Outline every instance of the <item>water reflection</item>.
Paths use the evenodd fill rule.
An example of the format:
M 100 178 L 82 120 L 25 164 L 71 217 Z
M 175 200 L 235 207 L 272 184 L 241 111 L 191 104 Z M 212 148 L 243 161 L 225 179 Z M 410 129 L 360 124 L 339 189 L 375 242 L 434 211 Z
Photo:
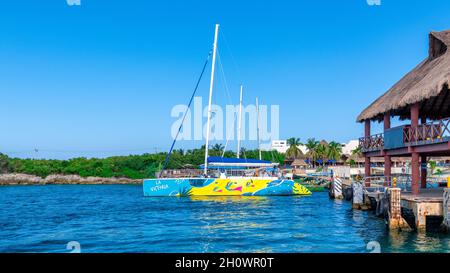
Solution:
M 254 203 L 266 201 L 270 201 L 269 197 L 257 196 L 192 196 L 188 197 L 185 198 L 187 198 L 191 201 L 196 202 L 205 202 L 224 203 Z

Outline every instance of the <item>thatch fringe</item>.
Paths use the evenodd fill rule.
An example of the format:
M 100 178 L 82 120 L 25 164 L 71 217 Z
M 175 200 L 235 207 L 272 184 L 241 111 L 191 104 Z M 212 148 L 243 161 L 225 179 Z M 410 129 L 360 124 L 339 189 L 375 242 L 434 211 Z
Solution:
M 384 113 L 390 112 L 407 106 L 439 95 L 444 89 L 450 85 L 450 53 L 448 49 L 450 45 L 450 30 L 440 32 L 430 32 L 430 42 L 429 57 L 422 61 L 419 65 L 406 75 L 390 89 L 384 94 L 376 100 L 357 117 L 357 122 L 374 119 L 381 120 Z

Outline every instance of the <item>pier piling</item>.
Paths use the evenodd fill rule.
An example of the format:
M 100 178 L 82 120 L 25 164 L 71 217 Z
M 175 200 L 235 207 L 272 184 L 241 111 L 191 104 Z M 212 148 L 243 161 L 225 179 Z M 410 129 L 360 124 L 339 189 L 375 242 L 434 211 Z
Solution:
M 408 224 L 401 214 L 401 189 L 399 188 L 389 188 L 388 191 L 389 197 L 389 201 L 388 222 L 388 226 L 390 230 L 398 229 L 399 230 L 411 230 L 410 226 Z
M 448 188 L 444 189 L 443 208 L 443 213 L 444 217 L 443 224 L 444 229 L 448 232 L 450 231 L 450 187 L 446 187 Z M 449 183 L 450 185 L 450 180 Z
M 353 196 L 352 205 L 353 209 L 361 209 L 361 208 L 364 204 L 364 200 L 363 183 L 361 182 L 353 182 L 352 185 L 353 192 Z
M 342 188 L 342 181 L 341 179 L 336 177 L 333 182 L 333 188 L 334 198 L 337 199 L 343 199 Z

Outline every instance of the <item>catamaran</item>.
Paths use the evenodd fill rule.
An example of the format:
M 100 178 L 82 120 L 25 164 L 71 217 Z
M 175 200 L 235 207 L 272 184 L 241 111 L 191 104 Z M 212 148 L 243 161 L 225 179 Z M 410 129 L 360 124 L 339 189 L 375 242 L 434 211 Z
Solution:
M 143 188 L 144 196 L 152 197 L 161 196 L 260 196 L 283 195 L 309 195 L 312 193 L 304 186 L 289 179 L 283 179 L 278 167 L 278 163 L 262 160 L 261 149 L 259 148 L 259 159 L 250 159 L 240 158 L 240 140 L 242 112 L 242 101 L 243 93 L 241 85 L 239 114 L 237 158 L 211 157 L 208 153 L 210 130 L 210 124 L 212 109 L 212 99 L 214 83 L 214 75 L 217 47 L 219 25 L 216 23 L 212 55 L 212 64 L 209 91 L 209 99 L 207 117 L 205 155 L 204 164 L 199 167 L 203 170 L 203 174 L 196 177 L 192 176 L 180 177 L 159 177 L 155 179 L 144 179 L 143 184 Z M 259 137 L 259 111 L 258 100 L 256 99 L 258 118 L 257 132 L 258 138 L 258 146 L 260 148 Z M 169 158 L 177 137 L 177 135 L 166 158 L 165 167 Z M 198 81 L 188 107 L 189 108 L 198 86 Z M 206 62 L 200 77 L 203 75 L 207 62 Z M 183 119 L 178 132 L 180 132 L 184 119 Z

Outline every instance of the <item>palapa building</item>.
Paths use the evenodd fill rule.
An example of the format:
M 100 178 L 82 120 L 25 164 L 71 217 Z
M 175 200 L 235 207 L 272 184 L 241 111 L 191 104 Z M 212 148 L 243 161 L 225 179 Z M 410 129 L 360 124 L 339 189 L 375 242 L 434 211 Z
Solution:
M 365 176 L 370 177 L 370 159 L 374 157 L 383 157 L 385 162 L 385 177 L 391 177 L 391 163 L 393 157 L 411 157 L 412 193 L 418 195 L 421 187 L 425 189 L 427 176 L 427 158 L 450 155 L 450 97 L 449 93 L 450 71 L 450 53 L 447 49 L 450 45 L 450 30 L 441 32 L 431 32 L 429 36 L 429 56 L 384 94 L 376 100 L 358 116 L 357 121 L 365 124 L 365 130 L 364 137 L 360 139 L 360 145 L 365 157 Z M 379 134 L 371 135 L 371 121 L 384 122 L 384 132 Z M 394 115 L 403 120 L 409 120 L 410 124 L 391 128 L 391 119 Z M 365 183 L 370 183 L 368 178 Z

